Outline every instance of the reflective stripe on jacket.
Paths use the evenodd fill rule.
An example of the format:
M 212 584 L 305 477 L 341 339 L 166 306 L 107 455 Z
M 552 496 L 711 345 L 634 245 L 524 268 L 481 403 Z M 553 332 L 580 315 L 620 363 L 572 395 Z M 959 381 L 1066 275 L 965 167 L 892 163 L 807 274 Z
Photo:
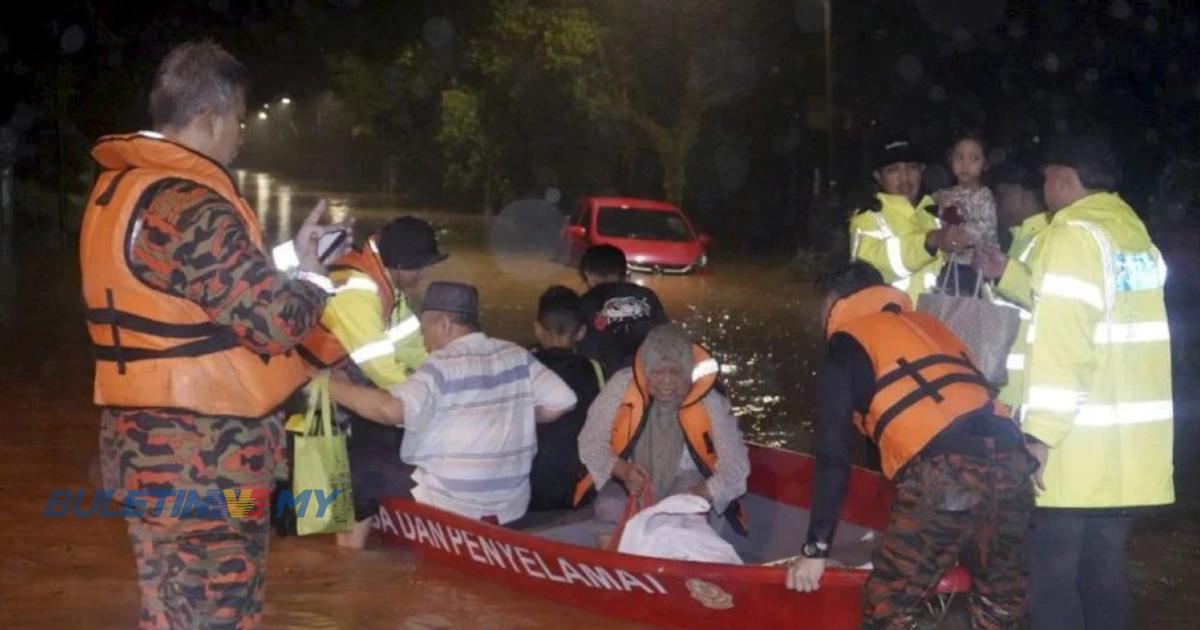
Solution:
M 1020 408 L 1024 387 L 1024 369 L 1028 344 L 1027 338 L 1032 317 L 1033 299 L 1029 263 L 1037 243 L 1037 238 L 1049 225 L 1048 215 L 1043 212 L 1029 217 L 1016 229 L 1008 253 L 1009 261 L 996 287 L 997 292 L 1004 302 L 1019 309 L 1021 319 L 1018 333 L 1007 359 L 1007 380 L 998 397 L 1005 404 L 1015 409 Z
M 862 211 L 852 217 L 849 228 L 851 260 L 860 260 L 874 266 L 891 286 L 908 293 L 914 305 L 918 295 L 934 288 L 944 260 L 941 253 L 930 254 L 925 247 L 926 234 L 941 227 L 940 220 L 929 211 L 934 202 L 927 195 L 914 207 L 905 196 L 878 193 L 881 210 Z
M 1047 489 L 1036 498 L 1041 507 L 1098 508 L 1159 505 L 1174 502 L 1172 453 L 1173 415 L 1169 326 L 1164 301 L 1166 265 L 1136 213 L 1116 194 L 1097 192 L 1057 212 L 1040 238 L 1030 263 L 1035 301 L 1027 354 L 1023 430 L 1051 447 L 1043 478 Z
M 328 302 L 320 323 L 350 358 L 377 387 L 386 388 L 403 382 L 427 357 L 418 317 L 410 308 L 404 295 L 396 289 L 386 268 L 380 259 L 373 238 L 362 248 L 352 251 L 331 267 L 331 278 L 335 285 L 335 293 Z
M 214 324 L 203 308 L 190 300 L 158 290 L 142 282 L 129 267 L 128 253 L 138 227 L 134 220 L 136 211 L 147 203 L 146 194 L 152 185 L 165 179 L 184 179 L 206 187 L 222 197 L 240 216 L 252 245 L 263 250 L 263 236 L 256 216 L 238 192 L 226 169 L 206 157 L 158 135 L 134 134 L 101 138 L 91 153 L 102 169 L 88 200 L 80 235 L 80 258 L 87 325 L 95 359 L 94 401 L 100 406 L 173 408 L 210 416 L 261 418 L 278 409 L 308 379 L 308 368 L 295 353 L 262 357 L 241 344 L 232 329 Z

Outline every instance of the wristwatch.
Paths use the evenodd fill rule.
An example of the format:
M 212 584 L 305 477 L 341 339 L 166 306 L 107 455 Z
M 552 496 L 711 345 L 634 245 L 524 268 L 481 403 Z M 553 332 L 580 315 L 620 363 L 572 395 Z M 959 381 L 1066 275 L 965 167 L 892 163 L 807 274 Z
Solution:
M 804 543 L 801 549 L 801 555 L 807 558 L 823 559 L 828 557 L 830 545 L 826 542 L 818 541 Z

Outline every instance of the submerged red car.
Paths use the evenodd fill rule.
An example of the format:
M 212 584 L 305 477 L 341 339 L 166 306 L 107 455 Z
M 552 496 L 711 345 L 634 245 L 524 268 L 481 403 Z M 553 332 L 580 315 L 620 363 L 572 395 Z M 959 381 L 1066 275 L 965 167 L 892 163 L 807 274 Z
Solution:
M 696 232 L 687 218 L 677 206 L 666 202 L 622 197 L 588 197 L 579 201 L 563 230 L 557 257 L 569 264 L 576 264 L 584 251 L 594 245 L 606 244 L 615 246 L 625 252 L 630 270 L 647 273 L 685 274 L 701 270 L 708 265 L 707 249 L 711 241 L 711 237 Z

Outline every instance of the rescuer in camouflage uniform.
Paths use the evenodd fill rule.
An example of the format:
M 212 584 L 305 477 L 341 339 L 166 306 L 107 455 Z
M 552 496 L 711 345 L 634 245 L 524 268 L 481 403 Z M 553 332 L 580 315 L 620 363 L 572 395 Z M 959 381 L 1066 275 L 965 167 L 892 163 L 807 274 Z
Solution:
M 95 400 L 102 408 L 100 455 L 104 485 L 119 502 L 131 491 L 219 498 L 224 490 L 267 492 L 284 466 L 281 408 L 310 374 L 291 350 L 318 320 L 329 284 L 314 250 L 325 232 L 346 227 L 316 225 L 325 204 L 318 204 L 299 231 L 294 248 L 301 268 L 290 275 L 277 270 L 265 251 L 261 229 L 225 166 L 237 155 L 245 109 L 246 69 L 214 43 L 181 44 L 164 59 L 155 77 L 149 108 L 157 131 L 101 138 L 92 153 L 102 170 L 88 203 L 81 235 L 81 261 L 88 327 L 96 360 Z M 168 500 L 162 510 L 138 510 L 126 516 L 141 589 L 140 628 L 257 628 L 261 622 L 268 534 L 268 511 L 260 509 L 239 517 L 224 510 L 182 512 Z

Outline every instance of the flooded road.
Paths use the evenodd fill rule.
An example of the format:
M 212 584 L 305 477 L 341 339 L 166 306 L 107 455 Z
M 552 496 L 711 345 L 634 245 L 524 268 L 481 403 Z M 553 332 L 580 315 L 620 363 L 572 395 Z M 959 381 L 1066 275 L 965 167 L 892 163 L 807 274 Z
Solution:
M 81 313 L 75 243 L 53 234 L 0 239 L 0 431 L 0 584 L 0 628 L 130 628 L 136 616 L 137 592 L 132 555 L 121 520 L 50 519 L 42 516 L 48 494 L 55 489 L 83 490 L 94 486 L 99 412 L 90 404 L 91 365 Z M 381 547 L 360 553 L 336 549 L 330 537 L 301 538 L 273 538 L 265 621 L 266 628 L 512 628 L 523 629 L 636 627 L 512 591 L 463 573 L 428 564 L 405 552 Z M 718 252 L 711 277 L 641 279 L 660 294 L 671 316 L 685 323 L 720 359 L 748 438 L 804 450 L 811 418 L 811 375 L 820 349 L 810 288 L 790 277 L 783 260 L 723 260 Z M 451 258 L 431 271 L 427 280 L 454 279 L 475 283 L 481 291 L 486 329 L 494 335 L 529 344 L 537 295 L 553 282 L 581 289 L 576 273 L 540 254 L 500 249 L 477 217 L 429 213 Z M 1193 627 L 1199 541 L 1195 499 L 1138 529 L 1132 554 L 1143 628 Z M 317 195 L 258 174 L 241 173 L 239 179 L 272 239 L 291 234 Z M 355 212 L 364 235 L 397 212 L 385 203 L 366 197 L 329 194 L 337 212 Z
M 656 291 L 671 318 L 684 325 L 717 356 L 747 437 L 766 444 L 804 449 L 811 420 L 809 382 L 821 351 L 817 303 L 810 286 L 795 279 L 783 259 L 726 261 L 717 256 L 710 275 L 672 276 L 634 274 L 633 280 Z M 525 345 L 534 344 L 533 327 L 538 296 L 552 284 L 562 284 L 581 292 L 586 289 L 576 270 L 551 260 L 552 245 L 538 246 L 557 233 L 558 211 L 551 205 L 532 201 L 515 204 L 500 212 L 492 228 L 485 227 L 481 216 L 403 210 L 429 220 L 438 229 L 440 246 L 451 258 L 427 271 L 422 286 L 433 280 L 454 280 L 472 283 L 480 289 L 483 325 L 489 334 Z M 236 172 L 237 177 L 272 242 L 289 239 L 320 195 L 277 181 L 266 173 Z M 364 237 L 402 212 L 376 197 L 325 194 L 335 218 L 351 213 L 356 217 L 358 237 Z M 516 242 L 502 235 L 513 222 L 520 236 Z

